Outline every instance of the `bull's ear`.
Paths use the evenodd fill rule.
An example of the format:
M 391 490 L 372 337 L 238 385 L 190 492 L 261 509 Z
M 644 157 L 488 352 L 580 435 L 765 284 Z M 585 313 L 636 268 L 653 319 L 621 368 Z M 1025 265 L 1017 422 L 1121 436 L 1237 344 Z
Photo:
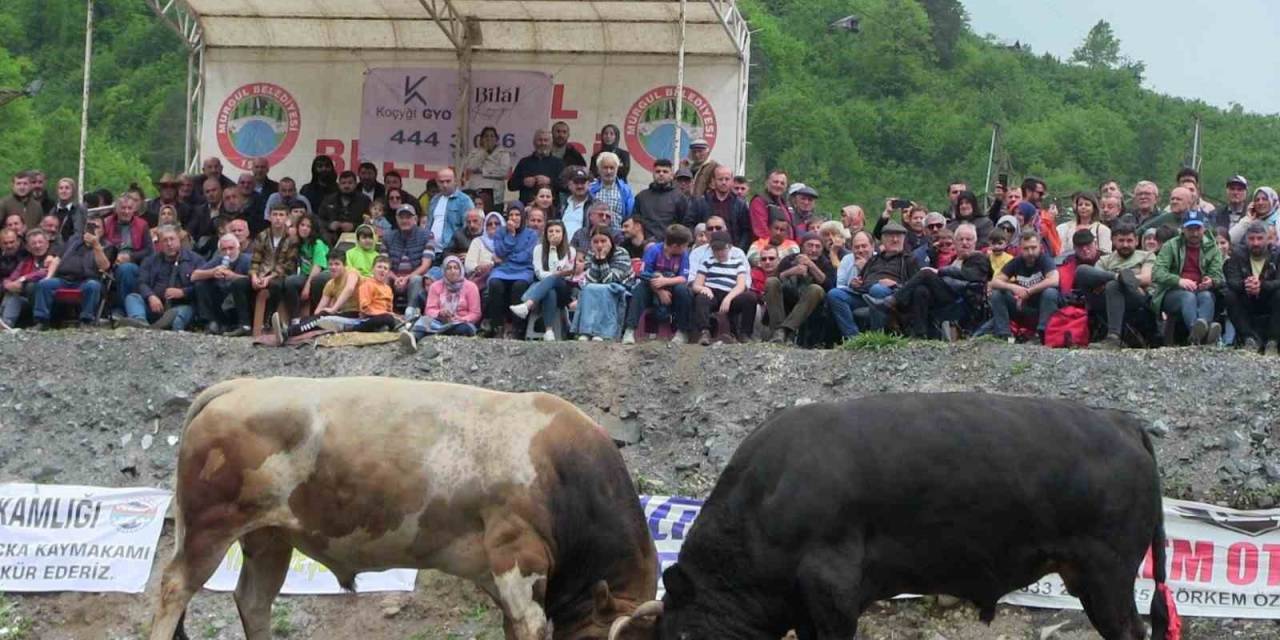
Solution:
M 670 602 L 688 602 L 693 600 L 695 592 L 693 583 L 677 562 L 663 572 L 663 585 Z
M 599 580 L 592 588 L 593 606 L 593 610 L 596 614 L 603 615 L 608 614 L 613 608 L 613 601 L 609 587 L 605 580 Z

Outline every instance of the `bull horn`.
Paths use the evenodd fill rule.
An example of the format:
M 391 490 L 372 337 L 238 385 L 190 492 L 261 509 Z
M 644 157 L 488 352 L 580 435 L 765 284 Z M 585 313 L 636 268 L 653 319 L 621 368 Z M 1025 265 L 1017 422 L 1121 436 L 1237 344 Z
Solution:
M 662 615 L 665 606 L 661 600 L 655 600 L 643 603 L 632 613 L 632 617 L 637 618 Z
M 629 623 L 633 616 L 620 616 L 615 620 L 611 626 L 608 637 L 608 640 L 616 640 Z

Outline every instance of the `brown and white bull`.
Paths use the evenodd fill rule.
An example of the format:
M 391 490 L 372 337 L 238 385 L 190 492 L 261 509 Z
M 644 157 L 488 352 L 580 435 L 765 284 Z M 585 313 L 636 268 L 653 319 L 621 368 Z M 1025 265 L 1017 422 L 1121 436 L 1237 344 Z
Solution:
M 150 639 L 183 638 L 182 619 L 187 603 L 212 574 L 233 541 L 240 541 L 246 560 L 234 595 L 248 640 L 270 638 L 270 611 L 296 547 L 330 569 L 345 588 L 352 589 L 357 572 L 403 567 L 436 569 L 471 580 L 491 596 L 503 612 L 506 638 L 524 640 L 605 638 L 612 623 L 655 596 L 658 564 L 633 484 L 610 437 L 586 415 L 563 399 L 544 393 L 512 394 L 450 384 L 378 378 L 300 379 L 229 380 L 202 392 L 188 412 L 177 468 L 175 554 L 164 572 Z

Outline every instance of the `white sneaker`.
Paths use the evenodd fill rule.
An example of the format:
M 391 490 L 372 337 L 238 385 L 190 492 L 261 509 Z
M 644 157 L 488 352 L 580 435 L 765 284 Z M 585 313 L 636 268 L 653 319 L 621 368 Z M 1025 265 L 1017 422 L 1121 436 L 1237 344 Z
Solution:
M 416 336 L 412 331 L 406 330 L 402 330 L 398 337 L 398 342 L 403 353 L 408 354 L 412 354 L 416 353 L 418 348 Z
M 545 341 L 556 341 L 556 336 L 554 330 L 549 329 L 544 332 L 543 339 Z
M 635 344 L 636 342 L 635 329 L 626 329 L 622 338 L 622 344 Z
M 678 345 L 683 345 L 688 344 L 688 339 L 683 331 L 677 331 L 673 338 L 671 340 L 672 343 Z
M 277 340 L 277 346 L 285 346 L 287 339 L 287 335 L 285 327 L 280 314 L 278 312 L 271 314 L 270 322 L 273 333 Z
M 519 304 L 509 306 L 509 309 L 513 314 L 521 319 L 526 319 L 529 315 L 530 311 L 528 305 L 521 303 Z
M 603 337 L 599 336 L 593 336 L 591 341 L 602 342 L 606 340 Z
M 579 335 L 577 338 L 578 341 L 587 341 L 591 338 L 590 337 L 586 335 Z

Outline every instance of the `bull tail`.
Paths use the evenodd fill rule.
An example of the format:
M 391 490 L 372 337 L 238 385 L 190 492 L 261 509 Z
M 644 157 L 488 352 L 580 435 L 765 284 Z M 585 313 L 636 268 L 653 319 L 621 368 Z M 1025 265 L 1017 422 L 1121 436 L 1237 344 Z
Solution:
M 1157 516 L 1151 542 L 1151 551 L 1153 567 L 1154 590 L 1149 614 L 1152 627 L 1152 640 L 1181 640 L 1181 620 L 1177 610 L 1174 596 L 1166 583 L 1166 536 L 1164 526 L 1164 512 L 1160 478 L 1153 445 L 1148 433 L 1144 430 L 1142 434 L 1143 444 L 1155 463 L 1156 507 Z

